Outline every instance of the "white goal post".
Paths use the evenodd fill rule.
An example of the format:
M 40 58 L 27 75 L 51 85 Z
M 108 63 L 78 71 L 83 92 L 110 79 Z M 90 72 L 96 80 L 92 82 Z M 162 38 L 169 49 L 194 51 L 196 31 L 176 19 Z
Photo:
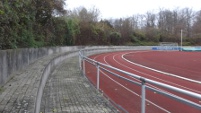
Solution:
M 158 49 L 160 50 L 171 51 L 174 50 L 172 51 L 176 51 L 180 50 L 178 43 L 172 42 L 160 42 L 159 44 L 159 48 Z

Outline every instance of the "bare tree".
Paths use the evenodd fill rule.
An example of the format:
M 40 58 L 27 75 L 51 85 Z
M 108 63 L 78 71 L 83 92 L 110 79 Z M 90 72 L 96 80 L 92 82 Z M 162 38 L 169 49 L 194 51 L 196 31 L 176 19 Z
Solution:
M 70 12 L 69 16 L 76 18 L 78 18 L 80 21 L 85 22 L 98 22 L 100 13 L 100 11 L 94 7 L 91 9 L 87 9 L 84 7 L 80 7 L 78 8 L 77 8 Z
M 194 36 L 195 35 L 199 35 L 199 33 L 201 37 L 201 10 L 197 12 L 195 18 L 195 20 L 192 27 L 193 31 Z
M 187 37 L 191 37 L 192 31 L 193 19 L 195 15 L 192 9 L 188 8 L 186 8 L 184 9 L 186 16 L 185 20 L 186 18 L 186 25 Z
M 147 12 L 145 16 L 146 22 L 146 28 L 150 28 L 150 27 L 154 28 L 156 25 L 156 15 L 154 13 L 148 12 Z

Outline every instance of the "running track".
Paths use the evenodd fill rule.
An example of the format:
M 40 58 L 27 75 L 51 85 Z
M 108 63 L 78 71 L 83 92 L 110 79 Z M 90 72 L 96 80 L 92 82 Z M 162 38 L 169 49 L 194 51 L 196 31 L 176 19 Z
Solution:
M 126 51 L 122 52 L 118 52 L 106 53 L 94 55 L 89 58 L 91 58 L 98 61 L 115 67 L 143 77 L 164 83 L 180 88 L 195 92 L 201 94 L 201 83 L 200 85 L 201 77 L 201 53 L 179 52 L 167 52 L 145 51 Z M 101 69 L 100 78 L 100 89 L 113 101 L 130 113 L 140 113 L 141 103 L 141 87 L 134 85 L 131 83 L 110 75 L 110 74 L 102 70 Z M 146 113 L 200 113 L 201 111 L 194 108 L 181 103 L 151 91 L 146 90 Z M 96 67 L 86 62 L 86 72 L 87 76 L 91 82 L 95 85 L 96 83 Z M 161 89 L 163 90 L 190 100 L 199 104 L 201 104 L 201 100 L 191 98 L 185 95 L 183 95 L 158 87 L 151 85 L 149 86 Z M 140 66 L 134 63 L 140 64 L 144 66 L 153 68 L 157 70 L 160 70 L 160 73 Z M 134 81 L 138 81 L 133 78 L 125 76 L 120 73 L 117 73 L 122 76 L 126 77 Z M 173 74 L 173 76 L 169 76 L 165 74 L 161 72 L 166 72 Z

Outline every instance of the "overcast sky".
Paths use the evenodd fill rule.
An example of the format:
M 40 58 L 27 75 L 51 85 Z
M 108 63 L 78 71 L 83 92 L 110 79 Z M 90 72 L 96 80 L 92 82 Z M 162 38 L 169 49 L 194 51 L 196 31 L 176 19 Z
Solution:
M 174 9 L 178 7 L 181 9 L 182 8 L 187 8 L 185 7 L 191 8 L 195 11 L 201 10 L 201 0 L 67 0 L 66 5 L 67 3 L 67 9 L 73 9 L 82 6 L 87 7 L 85 8 L 89 9 L 95 6 L 95 8 L 99 9 L 101 14 L 101 18 L 107 19 L 114 18 L 118 18 L 131 16 L 134 14 L 144 14 L 148 11 L 153 11 L 157 12 L 159 8 L 172 9 Z

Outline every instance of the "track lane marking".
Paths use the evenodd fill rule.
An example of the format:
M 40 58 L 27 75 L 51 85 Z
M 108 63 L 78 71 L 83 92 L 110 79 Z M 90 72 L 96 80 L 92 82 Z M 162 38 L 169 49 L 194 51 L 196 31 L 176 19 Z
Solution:
M 155 69 L 149 67 L 139 64 L 135 63 L 130 61 L 123 57 L 127 54 L 133 53 L 134 52 L 130 52 L 128 53 L 127 53 L 123 55 L 122 56 L 123 59 L 128 62 L 137 66 L 141 67 L 154 71 L 162 74 L 171 76 L 182 79 L 188 81 L 199 84 L 201 84 L 201 81 L 198 81 L 183 77 L 182 77 L 178 75 L 165 72 Z
M 156 79 L 160 80 L 169 84 L 170 84 L 184 88 L 194 92 L 201 93 L 201 92 L 187 87 L 174 83 L 173 82 L 164 80 L 159 78 L 146 73 L 139 71 L 134 69 L 119 62 L 114 58 L 114 57 L 117 55 L 113 56 L 113 60 L 120 65 L 125 66 L 123 67 L 129 68 L 129 69 L 144 75 L 149 76 Z
M 117 84 L 118 84 L 127 90 L 136 95 L 140 97 L 141 99 L 141 96 L 128 88 L 118 82 L 111 78 L 112 77 L 107 76 L 109 78 Z M 145 100 L 150 103 L 160 109 L 168 113 L 172 113 L 171 112 L 162 107 L 147 99 Z M 110 54 L 107 55 L 103 57 L 105 58 L 103 58 L 106 64 L 111 65 L 106 61 L 106 57 L 110 55 Z M 132 77 L 134 79 L 138 81 L 140 81 L 136 79 Z M 104 73 L 103 71 L 102 73 Z M 105 77 L 106 75 L 107 75 L 106 73 Z M 161 88 L 160 90 L 162 90 Z M 113 54 L 112 53 L 112 55 L 113 55 Z M 158 89 L 158 88 L 157 87 L 157 89 Z
M 130 89 L 126 87 L 120 83 L 116 81 L 110 77 L 108 76 L 110 75 L 105 74 L 102 70 L 101 73 L 103 73 L 103 74 L 114 82 L 122 87 L 133 94 L 141 98 L 141 95 L 138 94 Z M 147 99 L 145 100 L 150 103 L 160 109 L 168 113 L 172 113 L 171 112 L 167 110 L 164 108 L 163 108 L 160 106 Z
M 166 81 L 162 79 L 158 78 L 146 73 L 142 72 L 139 71 L 134 69 L 119 62 L 114 58 L 119 54 L 117 54 L 113 56 L 113 60 L 117 63 L 125 67 L 137 72 L 142 74 L 147 75 L 160 80 L 173 85 L 181 87 L 185 89 L 189 89 L 187 90 L 192 91 L 200 94 L 201 92 L 187 87 L 181 85 L 168 81 Z M 178 96 L 174 94 L 167 91 L 163 89 L 161 89 L 150 84 L 147 84 L 150 86 L 159 90 L 164 91 L 172 95 Z M 195 101 L 194 102 L 199 104 L 199 102 Z
M 156 79 L 158 79 L 162 81 L 167 82 L 167 83 L 175 85 L 189 90 L 192 91 L 196 92 L 200 94 L 201 94 L 201 92 L 187 87 L 179 85 L 180 84 L 176 84 L 172 82 L 163 80 L 159 78 L 153 76 L 149 74 L 142 72 L 139 71 L 131 68 L 127 66 L 126 67 L 131 69 L 132 70 L 145 75 L 150 76 Z M 97 56 L 95 57 L 99 57 L 103 55 L 105 55 L 107 56 L 104 56 L 104 61 L 106 62 L 106 58 L 105 57 L 107 57 L 112 54 L 100 54 Z M 135 52 L 131 52 L 125 54 L 133 53 L 146 52 L 151 52 L 149 51 L 137 51 Z M 117 53 L 113 53 L 112 55 L 116 54 Z M 118 61 L 115 62 L 120 63 Z M 107 63 L 109 66 L 110 64 Z M 120 65 L 122 65 L 121 63 Z M 124 59 L 124 58 L 123 57 L 123 59 Z M 129 63 L 130 63 L 130 62 L 129 61 Z M 132 63 L 131 62 L 131 64 L 132 64 Z M 124 64 L 124 66 L 125 66 L 125 65 Z
M 132 70 L 145 75 L 149 76 L 162 81 L 173 85 L 181 87 L 185 89 L 187 89 L 194 92 L 201 93 L 201 92 L 187 87 L 181 85 L 168 81 L 164 80 L 159 78 L 146 73 L 139 71 L 134 69 L 119 62 L 115 59 L 116 56 L 117 55 L 113 56 L 113 60 L 115 61 L 119 64 Z M 156 86 L 155 88 L 157 88 Z M 161 88 L 160 90 L 162 90 Z M 164 89 L 163 91 L 165 91 Z M 169 91 L 168 93 L 170 93 Z M 152 86 L 152 85 L 151 84 L 151 86 Z
M 107 58 L 106 57 L 110 56 L 108 54 L 103 54 L 107 56 L 104 56 L 104 60 L 109 66 L 110 64 L 106 61 Z M 115 54 L 112 54 L 113 55 L 113 58 L 115 60 L 116 55 Z M 175 84 L 176 85 L 180 86 L 180 87 L 184 87 L 185 88 L 184 86 L 180 86 L 181 85 Z M 123 57 L 123 55 L 122 55 L 122 59 L 126 60 Z M 129 90 L 132 91 L 133 91 L 127 88 L 128 92 Z M 96 59 L 98 56 L 96 56 L 96 58 L 93 58 Z M 129 54 L 129 53 L 126 53 L 126 54 Z M 103 55 L 101 55 L 99 57 Z M 168 82 L 167 80 L 166 82 Z M 187 88 L 188 90 L 189 88 Z M 159 78 L 156 78 L 159 79 Z M 123 85 L 126 88 L 124 85 Z M 102 73 L 104 73 L 102 72 Z M 143 51 L 144 52 L 144 51 Z M 148 52 L 148 51 L 147 52 Z M 131 52 L 132 53 L 132 52 Z M 110 54 L 111 55 L 111 54 Z M 125 54 L 124 55 L 125 55 Z M 117 62 L 117 61 L 116 61 Z M 132 63 L 131 64 L 132 64 Z M 120 83 L 119 83 L 120 84 Z M 122 84 L 121 85 L 122 85 Z M 157 89 L 158 89 L 158 88 Z M 161 90 L 161 89 L 160 89 Z M 138 94 L 137 94 L 138 95 Z M 150 103 L 151 103 L 151 102 Z M 160 106 L 159 107 L 160 107 Z

